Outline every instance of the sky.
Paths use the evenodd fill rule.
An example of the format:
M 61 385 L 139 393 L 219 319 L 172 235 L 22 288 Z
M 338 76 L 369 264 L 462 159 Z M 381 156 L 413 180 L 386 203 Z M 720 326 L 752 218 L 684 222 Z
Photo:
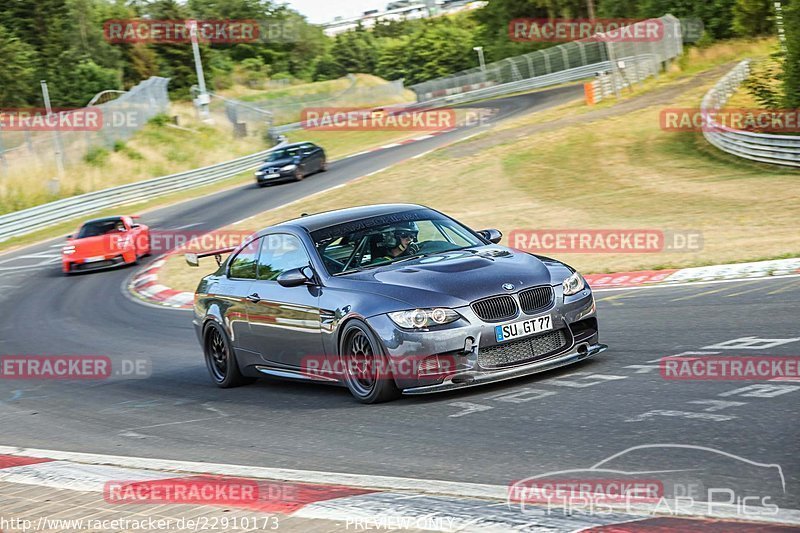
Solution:
M 359 15 L 368 10 L 373 9 L 385 9 L 386 5 L 391 0 L 285 0 L 279 3 L 285 3 L 295 10 L 306 16 L 309 21 L 313 23 L 323 23 L 332 21 L 337 16 L 341 16 L 347 18 Z

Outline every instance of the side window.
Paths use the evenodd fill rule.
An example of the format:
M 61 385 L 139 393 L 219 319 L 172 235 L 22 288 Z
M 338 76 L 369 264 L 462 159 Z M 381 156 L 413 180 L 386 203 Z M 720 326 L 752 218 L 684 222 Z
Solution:
M 461 228 L 457 228 L 448 226 L 440 226 L 441 230 L 454 245 L 461 247 L 470 246 L 471 242 L 470 239 L 463 234 Z
M 241 249 L 237 255 L 231 261 L 229 269 L 229 277 L 241 279 L 256 279 L 259 245 L 263 238 L 252 242 Z
M 308 266 L 310 261 L 302 242 L 296 236 L 287 234 L 273 234 L 262 238 L 260 258 L 259 257 L 257 275 L 259 280 L 274 280 L 282 273 L 288 270 Z

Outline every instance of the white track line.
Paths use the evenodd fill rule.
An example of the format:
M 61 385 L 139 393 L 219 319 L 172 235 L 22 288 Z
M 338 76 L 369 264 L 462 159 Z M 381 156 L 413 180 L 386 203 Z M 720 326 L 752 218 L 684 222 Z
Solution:
M 187 474 L 210 474 L 322 484 L 331 484 L 423 494 L 449 496 L 459 498 L 472 498 L 507 501 L 508 486 L 422 479 L 300 470 L 292 469 L 168 460 L 62 451 L 0 446 L 0 454 L 52 459 L 85 464 Z M 734 505 L 715 504 L 713 514 L 703 504 L 693 504 L 687 513 L 675 513 L 684 516 L 735 519 L 741 519 L 741 510 Z M 800 510 L 781 509 L 773 514 L 751 515 L 752 519 L 766 522 L 800 524 Z M 652 514 L 652 507 L 631 505 L 623 507 L 635 513 Z M 686 509 L 676 503 L 671 509 Z
M 746 281 L 756 281 L 773 280 L 788 279 L 800 277 L 800 274 L 788 274 L 786 275 L 738 278 L 730 279 L 704 281 L 669 283 L 669 282 L 643 286 L 604 288 L 591 289 L 595 292 L 605 292 L 629 290 L 637 290 L 662 288 L 669 288 L 695 286 L 724 283 L 732 283 Z

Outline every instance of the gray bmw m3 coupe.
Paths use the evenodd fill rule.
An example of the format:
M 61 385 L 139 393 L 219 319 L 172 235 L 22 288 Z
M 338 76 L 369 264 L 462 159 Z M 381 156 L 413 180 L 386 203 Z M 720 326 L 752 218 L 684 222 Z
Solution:
M 196 291 L 193 320 L 211 378 L 220 387 L 234 387 L 264 375 L 334 383 L 346 386 L 357 400 L 366 403 L 385 401 L 403 394 L 432 393 L 519 377 L 581 361 L 607 349 L 599 340 L 595 301 L 591 291 L 581 275 L 565 263 L 498 245 L 502 233 L 494 229 L 475 231 L 437 211 L 420 205 L 399 204 L 364 206 L 304 216 L 259 231 L 238 248 L 186 255 L 190 264 L 197 265 L 198 257 L 216 255 L 220 269 L 202 279 Z

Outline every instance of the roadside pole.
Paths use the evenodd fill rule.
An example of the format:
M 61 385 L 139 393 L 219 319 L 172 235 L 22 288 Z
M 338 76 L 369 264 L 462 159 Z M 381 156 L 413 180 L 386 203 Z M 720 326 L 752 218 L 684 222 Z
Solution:
M 197 21 L 189 21 L 191 41 L 198 82 L 199 93 L 194 102 L 201 120 L 209 120 L 209 110 L 210 98 L 206 88 L 202 63 L 198 44 Z
M 64 171 L 63 152 L 63 148 L 61 140 L 60 131 L 56 128 L 55 128 L 53 140 L 54 140 L 55 155 L 57 170 L 57 176 L 50 181 L 50 188 L 52 193 L 57 194 L 60 188 L 60 181 L 63 177 Z M 40 81 L 44 103 L 48 118 L 52 115 L 52 111 L 46 79 Z

